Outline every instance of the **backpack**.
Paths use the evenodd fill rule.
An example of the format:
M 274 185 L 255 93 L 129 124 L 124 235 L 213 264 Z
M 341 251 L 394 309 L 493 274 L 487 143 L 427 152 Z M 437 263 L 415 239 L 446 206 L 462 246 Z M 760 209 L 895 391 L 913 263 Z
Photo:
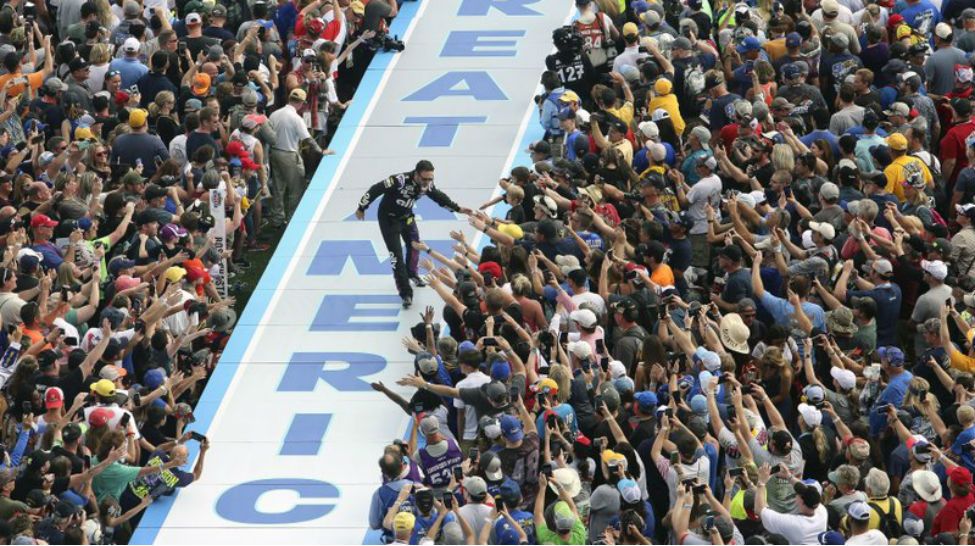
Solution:
M 868 502 L 869 506 L 879 514 L 879 525 L 878 530 L 882 532 L 885 536 L 892 537 L 898 537 L 902 535 L 902 528 L 896 517 L 896 506 L 894 497 L 887 497 L 888 503 L 891 509 L 890 513 L 883 511 L 877 503 L 873 502 Z
M 562 91 L 552 91 L 546 94 L 544 101 L 551 103 L 554 107 L 554 113 L 549 119 L 541 120 L 545 123 L 546 131 L 545 138 L 562 134 L 558 118 L 558 113 L 562 106 L 559 101 L 560 97 L 565 93 L 564 87 Z M 539 109 L 541 114 L 541 106 Z
M 696 61 L 687 66 L 685 70 L 684 77 L 683 93 L 685 98 L 693 100 L 702 100 L 705 84 L 705 77 L 702 64 Z

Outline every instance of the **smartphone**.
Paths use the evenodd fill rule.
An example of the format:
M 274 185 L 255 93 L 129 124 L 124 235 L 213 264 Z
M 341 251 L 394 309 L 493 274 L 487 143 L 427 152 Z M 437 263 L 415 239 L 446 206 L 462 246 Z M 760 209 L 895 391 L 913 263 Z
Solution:
M 673 417 L 673 408 L 669 407 L 668 406 L 665 410 L 665 415 L 668 419 L 669 418 Z
M 602 395 L 595 395 L 594 397 L 593 404 L 596 410 L 598 411 L 599 409 L 603 404 L 604 403 Z
M 692 489 L 694 493 L 700 495 L 700 494 L 704 494 L 706 488 L 706 484 L 700 484 L 699 485 L 695 485 Z
M 454 499 L 453 494 L 449 492 L 444 492 L 442 499 L 445 509 L 450 510 L 453 508 L 453 503 Z
M 456 481 L 460 482 L 461 481 L 462 481 L 464 476 L 462 467 L 458 465 L 453 468 L 453 475 Z
M 609 358 L 610 357 L 603 356 L 600 360 L 600 367 L 603 372 L 608 372 Z
M 604 340 L 602 339 L 597 339 L 595 342 L 596 352 L 600 354 L 604 354 L 605 352 L 605 347 Z
M 184 56 L 187 50 L 187 43 L 184 41 L 180 40 L 178 43 L 178 53 L 180 57 Z
M 135 393 L 133 396 L 133 403 L 135 408 L 141 407 L 142 403 L 141 399 L 141 395 L 139 393 Z
M 119 422 L 119 427 L 123 429 L 127 427 L 131 418 L 131 414 L 127 413 L 124 413 Z
M 519 398 L 520 398 L 520 393 L 517 387 L 511 387 L 509 390 L 509 399 L 512 403 L 513 402 Z
M 482 343 L 484 347 L 494 347 L 498 346 L 498 343 L 496 339 L 492 337 L 487 337 L 483 339 Z
M 547 478 L 551 479 L 553 475 L 553 467 L 551 462 L 542 464 L 540 469 L 541 473 L 545 475 Z
M 703 526 L 703 530 L 706 532 L 710 532 L 714 527 L 715 515 L 708 515 L 704 517 Z
M 191 431 L 190 434 L 191 439 L 200 442 L 204 441 L 206 438 L 206 436 L 200 433 L 195 431 Z
M 471 447 L 468 454 L 470 460 L 475 461 L 479 460 L 479 449 L 476 447 Z
M 505 504 L 504 499 L 500 495 L 496 495 L 494 498 L 495 502 L 495 506 L 499 512 L 505 508 Z
M 954 304 L 952 304 L 952 300 L 951 298 L 947 298 L 945 301 L 945 305 L 950 307 Z
M 78 345 L 78 341 L 76 337 L 65 337 L 63 341 L 65 345 L 70 346 L 76 346 Z
M 33 144 L 39 144 L 43 142 L 44 138 L 43 134 L 41 134 L 35 136 L 31 138 L 30 143 Z
M 564 344 L 568 343 L 568 332 L 561 332 L 559 336 L 559 340 L 560 344 Z
M 781 470 L 781 464 L 777 464 L 770 468 L 770 475 L 774 475 L 779 473 Z
M 744 469 L 740 467 L 736 467 L 738 468 L 733 468 L 729 469 L 729 476 L 733 477 L 734 478 L 741 476 L 744 474 Z
M 70 293 L 67 287 L 62 287 L 61 290 L 61 302 L 65 302 L 69 301 L 70 297 Z

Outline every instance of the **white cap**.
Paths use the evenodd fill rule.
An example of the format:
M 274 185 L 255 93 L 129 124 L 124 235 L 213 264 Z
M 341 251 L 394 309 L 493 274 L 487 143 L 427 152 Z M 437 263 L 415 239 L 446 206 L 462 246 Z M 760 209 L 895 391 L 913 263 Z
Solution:
M 835 231 L 835 227 L 831 224 L 826 222 L 809 222 L 809 228 L 813 231 L 815 231 L 821 234 L 827 241 L 831 241 L 836 235 Z
M 659 137 L 659 129 L 655 122 L 651 121 L 643 121 L 638 126 L 638 130 L 645 138 L 653 140 Z
M 188 25 L 193 24 L 200 24 L 202 21 L 200 14 L 194 12 L 187 15 L 184 22 Z
M 953 33 L 953 28 L 948 24 L 943 22 L 939 22 L 936 26 L 934 30 L 935 35 L 940 38 L 945 40 L 950 39 Z
M 582 327 L 589 329 L 595 327 L 598 320 L 595 314 L 591 310 L 585 309 L 578 309 L 570 313 L 570 319 Z
M 947 267 L 942 261 L 938 260 L 931 261 L 921 260 L 921 269 L 926 272 L 936 279 L 943 280 L 947 277 L 948 273 Z
M 567 348 L 570 353 L 580 359 L 592 358 L 592 348 L 587 341 L 576 341 L 568 343 Z
M 886 259 L 879 259 L 872 262 L 872 268 L 875 273 L 882 275 L 890 275 L 893 271 L 893 267 L 890 261 Z
M 620 361 L 616 360 L 610 360 L 608 367 L 608 371 L 611 378 L 615 380 L 615 379 L 626 376 L 626 368 L 624 364 Z
M 808 427 L 817 427 L 821 425 L 823 416 L 821 411 L 815 407 L 807 404 L 798 404 L 798 410 L 800 415 Z
M 128 37 L 123 43 L 122 47 L 123 51 L 130 52 L 135 52 L 139 51 L 141 45 L 138 39 L 132 37 Z
M 856 385 L 856 376 L 854 372 L 833 366 L 830 371 L 831 377 L 835 380 L 840 387 L 845 390 L 852 390 Z

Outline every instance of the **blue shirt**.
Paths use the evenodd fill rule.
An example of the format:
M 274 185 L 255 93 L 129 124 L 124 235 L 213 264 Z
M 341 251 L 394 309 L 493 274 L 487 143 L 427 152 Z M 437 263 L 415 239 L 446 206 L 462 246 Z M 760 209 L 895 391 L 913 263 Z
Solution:
M 832 149 L 833 157 L 840 157 L 840 151 L 838 143 L 838 137 L 828 130 L 815 130 L 799 138 L 801 142 L 808 147 L 816 140 L 822 139 L 828 141 Z
M 921 0 L 914 4 L 898 1 L 893 8 L 893 13 L 897 13 L 902 16 L 907 24 L 921 34 L 924 35 L 932 33 L 935 27 L 941 20 L 941 12 L 928 0 Z
M 972 456 L 972 452 L 968 450 L 965 450 L 961 447 L 968 444 L 975 438 L 975 425 L 964 430 L 957 436 L 955 441 L 952 445 L 951 449 L 955 454 L 960 456 L 960 459 L 963 465 L 971 471 L 975 469 L 975 460 Z
M 64 261 L 60 252 L 54 244 L 48 241 L 44 243 L 36 243 L 31 246 L 32 249 L 42 254 L 43 258 L 41 262 L 42 266 L 46 269 L 57 269 Z
M 698 161 L 709 157 L 713 154 L 709 150 L 701 149 L 693 152 L 685 158 L 681 165 L 680 169 L 685 178 L 685 180 L 689 186 L 693 186 L 701 178 L 696 169 Z
M 890 379 L 886 388 L 883 390 L 871 409 L 869 415 L 870 435 L 874 436 L 880 433 L 887 425 L 887 413 L 879 409 L 883 406 L 890 404 L 896 408 L 900 407 L 908 389 L 908 386 L 914 375 L 909 372 L 905 371 Z
M 121 74 L 121 89 L 126 89 L 134 85 L 145 75 L 150 71 L 137 57 L 124 57 L 114 59 L 110 64 L 110 70 L 118 70 Z
M 853 290 L 847 292 L 847 299 L 848 303 L 854 297 L 869 297 L 875 301 L 877 306 L 876 320 L 877 324 L 877 346 L 897 345 L 897 325 L 902 303 L 902 293 L 899 285 L 888 283 L 877 285 L 873 290 Z
M 773 318 L 775 323 L 782 324 L 791 324 L 793 321 L 794 306 L 787 300 L 773 295 L 766 290 L 763 294 L 760 300 L 761 303 Z M 818 328 L 824 331 L 826 330 L 825 319 L 825 313 L 821 306 L 810 302 L 802 302 L 802 309 L 812 323 L 814 328 Z

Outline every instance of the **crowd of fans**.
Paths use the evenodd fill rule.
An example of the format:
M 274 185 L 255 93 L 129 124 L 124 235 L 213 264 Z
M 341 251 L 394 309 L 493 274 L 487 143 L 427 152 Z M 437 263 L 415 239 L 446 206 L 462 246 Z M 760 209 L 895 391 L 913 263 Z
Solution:
M 418 241 L 422 279 L 443 301 L 442 309 L 427 308 L 403 344 L 415 357 L 415 372 L 398 381 L 403 390 L 378 383 L 372 385 L 413 418 L 408 441 L 392 441 L 378 458 L 383 481 L 373 496 L 368 523 L 389 542 L 405 544 L 968 544 L 975 516 L 975 166 L 972 54 L 975 50 L 975 2 L 964 0 L 785 0 L 707 4 L 701 0 L 576 0 L 578 18 L 553 32 L 555 52 L 548 56 L 536 102 L 545 138 L 530 146 L 531 162 L 499 181 L 501 196 L 480 208 L 507 203 L 503 217 L 469 214 L 479 239 L 454 232 L 455 254 L 446 257 Z
M 9 0 L 0 9 L 0 401 L 0 544 L 125 544 L 144 510 L 156 499 L 200 479 L 209 443 L 205 436 L 185 430 L 194 421 L 193 408 L 236 323 L 235 295 L 251 289 L 239 280 L 250 266 L 247 252 L 267 252 L 291 216 L 337 122 L 376 49 L 397 49 L 384 30 L 399 8 L 394 0 L 315 0 L 309 1 L 163 0 Z M 195 466 L 188 468 L 188 447 L 200 447 Z

